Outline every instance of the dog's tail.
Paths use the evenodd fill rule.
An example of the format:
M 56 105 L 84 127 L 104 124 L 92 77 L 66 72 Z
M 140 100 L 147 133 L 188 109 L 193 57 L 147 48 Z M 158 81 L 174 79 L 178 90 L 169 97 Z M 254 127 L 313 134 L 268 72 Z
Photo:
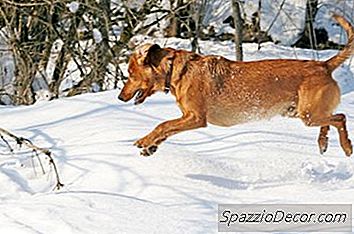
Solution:
M 337 15 L 333 15 L 333 18 L 343 27 L 347 34 L 348 39 L 348 43 L 340 53 L 328 60 L 326 62 L 327 65 L 329 70 L 332 71 L 334 70 L 353 54 L 354 56 L 354 29 L 351 25 L 344 17 Z

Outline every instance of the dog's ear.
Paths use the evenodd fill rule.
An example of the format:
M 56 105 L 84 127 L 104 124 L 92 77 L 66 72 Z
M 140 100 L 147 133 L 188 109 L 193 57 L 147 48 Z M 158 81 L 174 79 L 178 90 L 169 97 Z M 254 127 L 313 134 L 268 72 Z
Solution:
M 160 47 L 159 45 L 155 44 L 144 44 L 136 49 L 135 52 L 137 56 L 137 61 L 139 65 L 149 65 L 154 67 L 157 68 L 160 64 L 163 58 L 165 58 L 169 53 L 168 51 Z
M 144 61 L 144 65 L 148 65 L 152 66 L 156 68 L 159 67 L 162 60 L 162 59 L 166 57 L 168 53 L 168 51 L 167 51 L 156 44 L 153 44 L 149 49 Z
M 136 48 L 134 52 L 135 56 L 136 56 L 136 60 L 139 65 L 143 65 L 145 62 L 145 60 L 151 48 L 155 46 L 155 44 L 146 43 L 148 44 L 141 45 Z

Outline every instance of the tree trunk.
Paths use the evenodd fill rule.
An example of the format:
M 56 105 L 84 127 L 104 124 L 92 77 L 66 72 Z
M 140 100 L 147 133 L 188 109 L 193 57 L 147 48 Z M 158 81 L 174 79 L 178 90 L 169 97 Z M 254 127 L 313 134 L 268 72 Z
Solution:
M 306 16 L 305 20 L 306 24 L 306 29 L 305 29 L 308 33 L 308 35 L 312 49 L 316 49 L 317 47 L 317 41 L 316 37 L 313 23 L 317 12 L 318 0 L 307 0 L 306 7 Z
M 67 52 L 67 51 L 64 45 L 63 46 L 59 53 L 58 57 L 56 61 L 55 69 L 54 70 L 52 79 L 50 85 L 49 83 L 49 88 L 55 98 L 59 97 L 59 89 L 60 85 L 64 78 L 64 74 L 67 63 L 65 60 L 65 56 Z
M 178 34 L 178 20 L 177 16 L 174 11 L 172 14 L 171 14 L 169 27 L 166 30 L 166 36 L 169 37 L 176 37 Z M 179 4 L 180 0 L 170 0 L 170 8 L 172 9 L 177 5 Z
M 241 61 L 243 60 L 242 41 L 242 24 L 241 15 L 240 4 L 241 4 L 239 0 L 232 0 L 232 11 L 235 28 L 234 40 L 235 44 L 236 56 L 236 60 Z
M 98 50 L 96 55 L 99 61 L 98 63 L 97 74 L 94 78 L 93 76 L 92 82 L 95 82 L 100 86 L 101 90 L 104 83 L 108 65 L 114 56 L 115 55 L 111 53 L 114 53 L 111 49 L 109 45 L 110 15 L 110 10 L 111 0 L 101 0 L 99 4 L 100 9 L 102 9 L 104 13 L 100 18 L 100 23 L 98 28 L 102 35 L 102 41 L 98 46 Z

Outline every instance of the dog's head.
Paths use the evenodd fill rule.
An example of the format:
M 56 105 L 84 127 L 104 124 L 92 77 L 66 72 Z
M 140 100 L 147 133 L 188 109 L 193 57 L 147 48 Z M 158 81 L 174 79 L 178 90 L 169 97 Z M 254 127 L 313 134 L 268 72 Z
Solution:
M 162 91 L 165 89 L 166 79 L 169 79 L 171 75 L 173 52 L 171 49 L 164 49 L 156 44 L 144 44 L 136 49 L 131 56 L 129 60 L 129 64 L 128 68 L 129 76 L 127 81 L 118 97 L 122 101 L 126 102 L 130 100 L 135 96 L 135 104 L 143 103 L 146 98 L 158 91 Z

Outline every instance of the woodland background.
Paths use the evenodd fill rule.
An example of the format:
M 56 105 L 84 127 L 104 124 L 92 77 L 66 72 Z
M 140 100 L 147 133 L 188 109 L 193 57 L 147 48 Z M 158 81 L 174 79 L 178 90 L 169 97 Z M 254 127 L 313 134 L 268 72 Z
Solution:
M 92 0 L 73 1 L 69 0 L 0 0 L 0 104 L 27 105 L 43 99 L 49 100 L 64 96 L 71 96 L 88 92 L 96 92 L 120 87 L 126 78 L 121 64 L 125 64 L 132 49 L 146 37 L 170 38 L 175 37 L 190 40 L 190 50 L 200 52 L 199 45 L 200 40 L 224 41 L 231 40 L 235 42 L 236 59 L 242 60 L 242 43 L 256 43 L 259 50 L 264 42 L 272 42 L 289 46 L 316 49 L 339 49 L 345 42 L 345 34 L 340 33 L 340 38 L 331 35 L 334 22 L 330 20 L 330 12 L 337 12 L 346 16 L 349 20 L 353 18 L 354 1 L 338 0 L 333 1 L 319 0 L 235 0 L 229 1 L 213 0 L 148 0 L 144 1 Z

